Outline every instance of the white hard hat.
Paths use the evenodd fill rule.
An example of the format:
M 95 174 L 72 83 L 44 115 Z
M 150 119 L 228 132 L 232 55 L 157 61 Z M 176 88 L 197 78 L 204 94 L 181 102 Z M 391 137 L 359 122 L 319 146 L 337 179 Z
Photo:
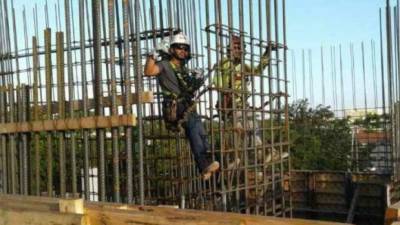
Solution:
M 190 41 L 188 37 L 184 34 L 183 33 L 179 33 L 175 35 L 174 35 L 171 40 L 170 44 L 171 46 L 175 44 L 184 44 L 190 46 Z

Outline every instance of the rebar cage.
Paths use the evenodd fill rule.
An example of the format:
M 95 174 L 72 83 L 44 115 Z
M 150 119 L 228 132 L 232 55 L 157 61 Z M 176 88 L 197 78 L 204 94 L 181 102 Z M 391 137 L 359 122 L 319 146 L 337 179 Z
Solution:
M 156 1 L 104 0 L 51 2 L 45 5 L 43 13 L 35 3 L 32 16 L 23 8 L 20 18 L 12 1 L 3 0 L 0 9 L 0 67 L 1 71 L 0 112 L 1 129 L 0 134 L 0 193 L 51 196 L 81 196 L 88 200 L 151 204 L 178 205 L 183 208 L 218 210 L 288 217 L 291 213 L 289 185 L 290 176 L 288 119 L 287 115 L 288 87 L 286 62 L 285 1 L 257 0 Z M 196 108 L 209 134 L 209 157 L 220 162 L 222 168 L 208 181 L 203 181 L 195 166 L 185 135 L 167 131 L 161 113 L 162 96 L 156 78 L 144 76 L 142 70 L 147 55 L 161 40 L 183 31 L 191 40 L 191 58 L 187 67 L 204 71 L 206 82 L 198 92 Z M 221 62 L 228 62 L 232 37 L 240 37 L 241 56 L 239 61 L 223 67 Z M 228 76 L 231 83 L 240 83 L 240 87 L 217 87 L 214 81 L 217 76 Z M 222 106 L 223 96 L 234 98 L 231 105 Z M 54 10 L 49 10 L 54 2 Z M 241 98 L 241 104 L 235 102 Z

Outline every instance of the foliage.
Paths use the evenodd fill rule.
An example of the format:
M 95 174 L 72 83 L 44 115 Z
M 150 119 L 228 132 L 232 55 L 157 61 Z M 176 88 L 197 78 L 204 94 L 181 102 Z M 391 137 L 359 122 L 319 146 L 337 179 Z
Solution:
M 348 119 L 342 119 L 336 118 L 333 112 L 327 107 L 320 105 L 313 109 L 306 100 L 301 100 L 289 106 L 290 135 L 291 141 L 292 165 L 294 169 L 313 170 L 347 170 L 348 166 L 348 159 L 351 149 L 351 131 Z
M 390 123 L 390 118 L 388 114 L 378 115 L 380 114 L 372 113 L 368 113 L 366 117 L 361 118 L 357 118 L 353 123 L 353 125 L 356 125 L 364 128 L 368 132 L 370 132 L 378 130 L 384 128 L 382 125 L 383 124 L 389 125 Z

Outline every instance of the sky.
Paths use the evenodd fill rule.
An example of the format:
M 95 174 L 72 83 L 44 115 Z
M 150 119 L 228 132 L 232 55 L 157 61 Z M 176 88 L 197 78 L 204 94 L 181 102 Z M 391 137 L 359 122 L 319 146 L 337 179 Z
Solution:
M 313 107 L 324 102 L 334 109 L 367 108 L 374 108 L 382 105 L 382 83 L 380 65 L 380 32 L 379 11 L 382 7 L 382 20 L 385 21 L 385 10 L 386 0 L 287 0 L 287 40 L 290 50 L 288 62 L 290 92 L 293 99 L 306 97 Z M 321 73 L 321 46 L 323 46 L 324 56 L 324 83 Z M 350 42 L 354 45 L 354 69 L 352 72 L 351 63 Z M 305 54 L 305 65 L 303 71 L 302 62 L 302 53 L 303 49 Z M 342 51 L 342 73 L 340 66 L 340 51 Z M 391 0 L 392 7 L 396 4 L 396 0 Z M 335 56 L 332 62 L 332 49 Z M 325 101 L 321 98 L 324 91 Z M 372 49 L 373 44 L 375 49 L 375 55 Z M 351 81 L 354 75 L 355 82 Z M 362 45 L 364 49 L 364 59 Z M 385 33 L 383 33 L 385 41 Z
M 386 0 L 286 0 L 286 8 L 287 22 L 286 26 L 287 36 L 287 43 L 291 53 L 295 58 L 296 67 L 293 66 L 293 61 L 290 53 L 288 59 L 288 67 L 289 89 L 293 98 L 303 97 L 301 92 L 306 91 L 306 98 L 315 98 L 316 103 L 322 103 L 321 95 L 323 87 L 320 71 L 320 47 L 324 45 L 325 69 L 325 81 L 327 105 L 334 101 L 334 92 L 329 89 L 335 85 L 337 86 L 336 92 L 340 93 L 339 55 L 336 56 L 336 68 L 330 67 L 330 47 L 335 45 L 335 54 L 339 54 L 339 45 L 341 45 L 343 53 L 343 73 L 345 86 L 342 91 L 346 95 L 345 104 L 347 109 L 353 104 L 351 96 L 354 92 L 353 87 L 349 87 L 350 80 L 349 47 L 350 42 L 354 43 L 355 59 L 355 74 L 358 84 L 354 87 L 358 90 L 356 98 L 358 102 L 352 107 L 364 107 L 362 103 L 366 98 L 370 107 L 373 103 L 369 100 L 374 98 L 372 89 L 377 89 L 376 85 L 381 85 L 377 79 L 372 77 L 371 58 L 372 54 L 371 40 L 375 42 L 376 52 L 379 52 L 379 9 L 385 10 Z M 32 18 L 32 8 L 37 2 L 39 11 L 43 13 L 44 0 L 14 0 L 16 11 L 20 16 L 24 5 L 26 6 L 28 21 Z M 305 76 L 301 67 L 301 53 L 304 48 L 306 59 L 310 50 L 312 54 L 311 60 L 312 64 L 310 68 L 307 64 L 304 69 Z M 50 14 L 54 13 L 54 4 L 58 2 L 63 4 L 64 0 L 48 0 Z M 361 47 L 361 42 L 364 42 L 365 52 L 365 73 L 362 68 Z M 44 14 L 40 13 L 39 18 L 40 27 L 44 27 Z M 77 0 L 72 0 L 75 4 L 75 23 L 77 23 Z M 331 76 L 336 69 L 336 83 L 333 83 Z M 28 33 L 33 33 L 33 26 L 28 26 Z M 235 14 L 235 6 L 239 0 L 232 0 Z M 253 17 L 255 21 L 258 13 L 255 9 Z M 54 27 L 55 22 L 52 18 L 49 23 Z M 234 16 L 234 20 L 237 26 L 238 16 Z M 364 78 L 366 91 L 362 90 Z M 378 65 L 375 76 L 380 74 Z M 392 7 L 397 0 L 391 0 Z M 306 79 L 304 86 L 300 79 Z M 249 0 L 244 0 L 246 6 Z M 18 39 L 24 38 L 20 34 Z M 257 1 L 253 0 L 254 6 Z M 280 4 L 282 0 L 277 0 Z M 21 23 L 17 26 L 22 27 Z M 311 84 L 311 75 L 313 80 Z
M 308 48 L 318 46 L 322 44 L 344 43 L 352 41 L 356 42 L 368 40 L 372 38 L 378 40 L 379 38 L 379 8 L 385 6 L 385 0 L 286 0 L 287 21 L 288 42 L 292 48 Z
M 288 42 L 292 48 L 307 48 L 324 44 L 341 43 L 345 42 L 367 40 L 372 38 L 379 39 L 379 8 L 385 6 L 386 0 L 286 0 L 286 5 Z M 24 4 L 26 7 L 29 16 L 36 2 L 41 12 L 45 1 L 43 0 L 13 0 L 17 13 L 22 11 Z M 48 0 L 49 6 L 49 11 L 54 11 L 54 5 L 57 0 Z M 396 0 L 391 0 L 392 4 L 396 3 Z M 62 4 L 64 0 L 58 0 Z

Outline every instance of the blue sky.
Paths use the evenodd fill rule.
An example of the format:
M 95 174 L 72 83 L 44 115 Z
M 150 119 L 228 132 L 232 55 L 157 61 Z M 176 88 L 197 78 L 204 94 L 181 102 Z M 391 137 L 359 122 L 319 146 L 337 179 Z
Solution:
M 334 86 L 336 86 L 337 98 L 337 109 L 342 109 L 341 86 L 339 55 L 339 45 L 341 45 L 343 57 L 343 102 L 345 109 L 381 106 L 381 79 L 379 48 L 380 35 L 379 30 L 379 8 L 382 8 L 382 15 L 383 25 L 385 21 L 385 10 L 386 0 L 287 0 L 287 38 L 289 47 L 295 56 L 295 74 L 292 69 L 293 64 L 291 52 L 288 59 L 289 70 L 289 85 L 291 96 L 302 99 L 304 91 L 309 100 L 314 99 L 314 106 L 323 102 L 321 94 L 322 88 L 320 47 L 324 46 L 325 81 L 324 81 L 326 105 L 330 105 L 334 108 Z M 350 51 L 350 43 L 354 44 L 355 69 L 354 73 L 355 81 L 355 91 L 352 87 L 352 78 Z M 375 42 L 376 61 L 377 67 L 374 74 L 371 41 Z M 306 51 L 305 77 L 302 72 L 302 49 Z M 361 43 L 364 42 L 365 54 L 365 71 L 363 67 Z M 309 49 L 312 53 L 312 73 L 307 60 Z M 332 64 L 331 49 L 335 46 L 336 62 Z M 392 7 L 396 4 L 396 0 L 391 0 Z M 292 85 L 297 82 L 297 91 Z M 334 76 L 336 76 L 336 84 L 333 83 Z M 311 73 L 313 77 L 313 82 L 310 81 Z M 355 105 L 352 99 L 355 94 Z M 384 42 L 386 37 L 383 32 Z M 305 86 L 302 85 L 305 78 Z M 364 86 L 364 75 L 365 77 L 365 89 Z M 336 67 L 331 66 L 336 64 Z
M 368 40 L 372 38 L 378 40 L 379 36 L 379 8 L 385 6 L 385 0 L 286 0 L 287 18 L 287 38 L 291 48 L 309 48 L 323 44 L 345 43 L 351 41 L 358 42 L 362 40 Z M 14 2 L 17 14 L 21 14 L 23 5 L 27 7 L 27 15 L 29 20 L 35 3 L 37 3 L 39 11 L 43 13 L 44 0 L 14 0 Z M 56 0 L 48 0 L 50 13 L 54 12 L 54 4 L 58 1 Z M 64 0 L 58 0 L 63 5 Z M 391 0 L 393 5 L 396 1 Z M 42 18 L 38 18 L 44 20 L 44 14 Z M 56 21 L 50 20 L 51 23 Z
M 322 43 L 327 43 L 331 44 L 335 42 L 341 43 L 349 41 L 359 41 L 369 39 L 373 37 L 377 39 L 379 34 L 379 8 L 385 6 L 385 0 L 286 0 L 287 10 L 287 21 L 288 41 L 293 48 L 318 46 Z M 27 7 L 27 14 L 31 16 L 33 4 L 38 3 L 39 12 L 43 10 L 44 0 L 14 0 L 14 2 L 17 13 L 22 11 L 23 4 Z M 58 0 L 48 0 L 50 12 L 54 10 L 54 5 Z M 391 0 L 393 5 L 396 1 Z M 63 4 L 63 0 L 58 1 Z
M 372 38 L 378 40 L 379 36 L 379 8 L 385 6 L 385 0 L 287 0 L 287 21 L 288 42 L 292 48 L 306 48 L 318 46 L 324 44 L 345 43 L 351 41 L 358 42 L 364 40 L 368 40 Z
M 287 41 L 290 50 L 294 50 L 296 58 L 296 75 L 298 89 L 296 94 L 291 92 L 292 96 L 302 97 L 303 89 L 306 89 L 308 99 L 314 92 L 315 96 L 315 103 L 321 103 L 321 96 L 320 59 L 319 55 L 320 45 L 324 46 L 325 54 L 325 63 L 326 87 L 332 87 L 332 80 L 329 80 L 333 69 L 329 68 L 330 58 L 330 46 L 336 45 L 336 55 L 339 51 L 337 46 L 341 44 L 343 48 L 343 58 L 344 62 L 343 69 L 345 80 L 347 82 L 350 74 L 349 55 L 349 43 L 353 42 L 355 45 L 356 78 L 359 84 L 362 82 L 361 56 L 361 42 L 363 41 L 365 45 L 366 57 L 366 65 L 367 89 L 372 91 L 374 83 L 371 77 L 371 62 L 370 43 L 373 39 L 376 44 L 376 51 L 379 52 L 379 8 L 384 9 L 387 0 L 286 0 L 287 30 Z M 39 13 L 40 34 L 45 26 L 43 9 L 45 2 L 44 0 L 14 0 L 18 20 L 17 26 L 22 28 L 22 8 L 25 4 L 27 12 L 28 23 L 32 21 L 32 8 L 37 2 Z M 312 69 L 314 82 L 312 89 L 309 79 L 310 75 L 309 66 L 306 64 L 306 86 L 302 87 L 301 78 L 302 80 L 301 55 L 302 48 L 305 49 L 307 58 L 308 48 L 312 51 L 313 68 Z M 291 56 L 289 53 L 288 62 L 288 77 L 290 81 L 289 87 L 289 91 L 293 92 L 293 88 L 294 80 L 291 65 Z M 50 19 L 54 13 L 54 4 L 58 2 L 63 4 L 65 0 L 48 0 L 49 6 Z M 363 107 L 362 103 L 365 98 L 361 91 L 356 95 L 357 101 L 356 107 Z M 331 90 L 326 90 L 327 104 L 331 104 L 333 99 Z M 78 0 L 72 0 L 74 3 L 75 24 L 78 20 L 77 13 L 77 4 Z M 349 97 L 345 99 L 346 108 L 351 107 L 353 98 Z M 352 95 L 352 89 L 346 86 L 344 92 L 346 96 Z M 258 11 L 254 9 L 253 21 L 257 21 Z M 28 26 L 28 34 L 33 34 L 33 26 Z M 238 16 L 234 16 L 234 23 L 237 27 Z M 50 24 L 54 29 L 55 20 L 51 19 Z M 367 99 L 372 99 L 371 92 L 367 93 Z M 238 5 L 238 0 L 233 0 L 233 6 Z M 234 14 L 237 15 L 237 8 L 233 7 Z M 258 1 L 252 0 L 255 8 Z M 392 7 L 396 2 L 396 0 L 391 0 Z M 22 32 L 18 39 L 22 40 Z M 246 6 L 249 0 L 244 0 Z M 222 0 L 223 4 L 226 4 L 226 0 Z M 340 82 L 338 76 L 336 83 Z M 312 93 L 307 91 L 315 89 Z M 64 14 L 62 8 L 60 13 Z M 339 67 L 335 69 L 339 72 Z M 378 76 L 381 71 L 377 71 Z M 362 88 L 360 84 L 357 88 Z M 368 106 L 372 106 L 371 101 Z M 281 4 L 281 0 L 277 1 Z

